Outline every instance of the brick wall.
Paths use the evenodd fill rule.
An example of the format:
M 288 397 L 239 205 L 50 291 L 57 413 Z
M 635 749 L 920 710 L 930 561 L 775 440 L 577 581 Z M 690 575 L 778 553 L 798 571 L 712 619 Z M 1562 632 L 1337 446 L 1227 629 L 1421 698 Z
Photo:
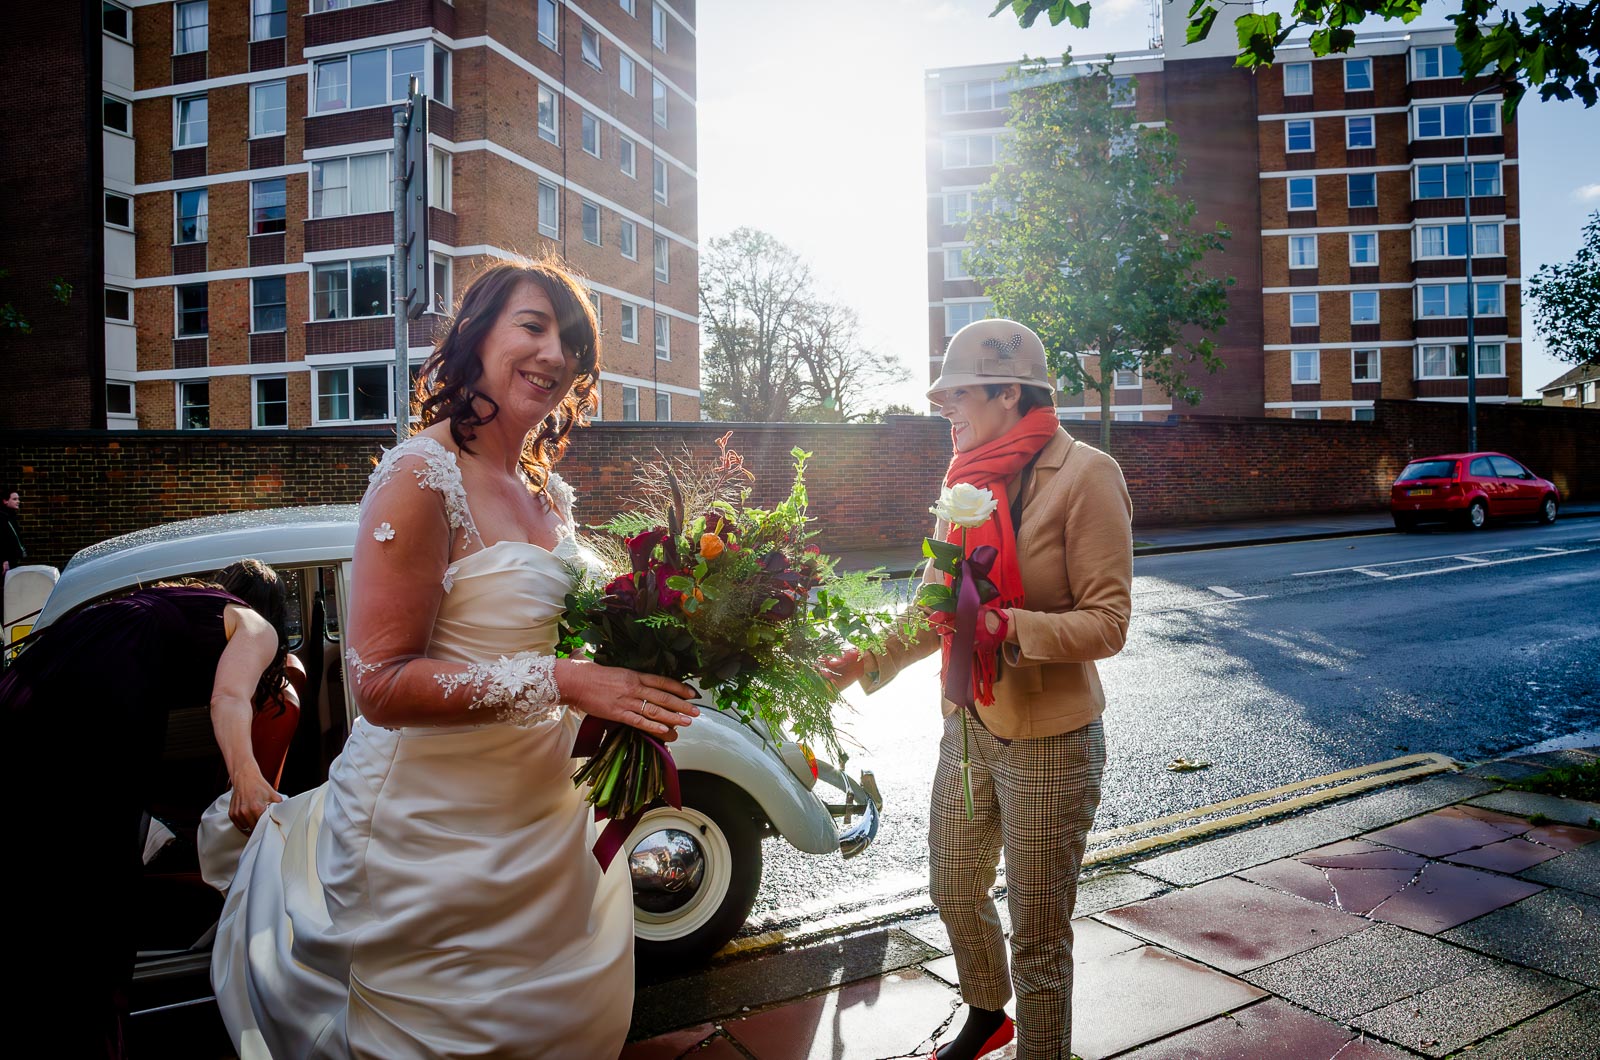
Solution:
M 359 498 L 376 452 L 391 436 L 376 432 L 301 432 L 285 435 L 84 432 L 0 432 L 0 480 L 23 491 L 25 540 L 39 561 L 61 565 L 74 551 L 108 536 L 165 521 L 231 510 L 294 504 L 353 502 Z M 1412 458 L 1461 449 L 1465 432 L 1465 408 L 1460 405 L 1380 401 L 1374 423 L 1195 417 L 1158 424 L 1113 423 L 1113 450 L 1130 485 L 1138 526 L 1381 508 L 1395 474 Z M 902 545 L 924 534 L 949 452 L 947 426 L 933 417 L 897 417 L 882 425 L 599 424 L 577 433 L 560 470 L 580 492 L 580 518 L 597 523 L 618 509 L 631 493 L 632 459 L 689 448 L 701 458 L 715 455 L 715 437 L 732 429 L 732 443 L 758 477 L 754 500 L 766 505 L 787 492 L 791 448 L 814 452 L 808 476 L 812 508 L 829 549 Z M 1558 484 L 1567 500 L 1600 500 L 1600 416 L 1588 410 L 1484 406 L 1479 409 L 1480 445 L 1512 454 Z M 1093 441 L 1098 430 L 1091 424 L 1082 436 Z

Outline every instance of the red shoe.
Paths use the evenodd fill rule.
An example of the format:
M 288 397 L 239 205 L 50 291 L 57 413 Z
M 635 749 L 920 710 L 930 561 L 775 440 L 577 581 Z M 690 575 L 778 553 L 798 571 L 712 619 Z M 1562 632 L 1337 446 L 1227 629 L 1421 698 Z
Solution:
M 983 1044 L 978 1051 L 977 1056 L 978 1060 L 1010 1043 L 1015 1038 L 1015 1029 L 1013 1020 L 1007 1015 L 999 1027 Z M 938 1046 L 930 1055 L 928 1060 L 938 1060 Z

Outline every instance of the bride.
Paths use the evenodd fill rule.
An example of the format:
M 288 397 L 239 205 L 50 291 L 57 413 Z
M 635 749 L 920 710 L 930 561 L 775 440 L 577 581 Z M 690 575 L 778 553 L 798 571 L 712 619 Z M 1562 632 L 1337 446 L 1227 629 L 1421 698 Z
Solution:
M 212 980 L 223 1017 L 241 1057 L 615 1057 L 627 1036 L 633 995 L 633 916 L 626 858 L 603 873 L 589 850 L 596 825 L 571 781 L 571 750 L 582 711 L 669 739 L 697 713 L 690 688 L 672 680 L 552 655 L 575 550 L 571 489 L 551 470 L 571 430 L 592 409 L 600 369 L 596 322 L 585 290 L 561 264 L 551 261 L 493 266 L 473 283 L 452 326 L 425 366 L 424 431 L 383 455 L 361 504 L 345 669 L 361 714 L 325 785 L 269 807 L 244 840 L 226 818 L 226 795 L 208 818 L 202 843 L 207 878 L 228 892 L 213 951 Z

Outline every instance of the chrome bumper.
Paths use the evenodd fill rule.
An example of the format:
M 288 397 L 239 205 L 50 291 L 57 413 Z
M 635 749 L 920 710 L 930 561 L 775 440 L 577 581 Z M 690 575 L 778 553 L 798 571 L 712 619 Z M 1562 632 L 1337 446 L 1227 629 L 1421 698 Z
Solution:
M 868 849 L 876 837 L 881 817 L 882 799 L 871 771 L 863 771 L 860 781 L 854 780 L 837 767 L 819 759 L 817 763 L 817 779 L 843 791 L 847 800 L 844 804 L 824 804 L 832 817 L 841 818 L 845 827 L 838 832 L 839 851 L 844 859 L 852 858 Z M 852 824 L 852 818 L 859 815 L 860 819 Z

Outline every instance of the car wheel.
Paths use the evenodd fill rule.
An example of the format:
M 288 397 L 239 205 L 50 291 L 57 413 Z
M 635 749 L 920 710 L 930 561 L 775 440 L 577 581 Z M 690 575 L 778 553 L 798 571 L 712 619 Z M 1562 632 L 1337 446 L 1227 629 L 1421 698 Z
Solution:
M 1538 517 L 1541 524 L 1549 525 L 1556 521 L 1558 509 L 1558 503 L 1554 495 L 1548 495 L 1541 501 Z
M 1484 499 L 1473 500 L 1466 511 L 1464 522 L 1467 529 L 1476 531 L 1483 529 L 1487 522 L 1487 507 Z
M 624 845 L 633 888 L 636 950 L 641 966 L 650 960 L 699 962 L 718 951 L 746 922 L 759 888 L 762 867 L 760 811 L 741 789 L 718 777 L 688 772 L 680 777 L 683 807 L 658 806 L 649 810 Z
M 1417 518 L 1413 515 L 1397 513 L 1392 513 L 1394 525 L 1399 532 L 1406 533 L 1411 533 L 1416 531 L 1417 527 Z

